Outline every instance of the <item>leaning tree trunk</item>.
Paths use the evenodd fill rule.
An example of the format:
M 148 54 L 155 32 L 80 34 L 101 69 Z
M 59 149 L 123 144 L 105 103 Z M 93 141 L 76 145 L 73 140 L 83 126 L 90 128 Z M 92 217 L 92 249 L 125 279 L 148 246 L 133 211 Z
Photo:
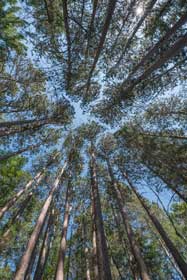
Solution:
M 130 46 L 137 32 L 140 28 L 149 14 L 150 14 L 150 12 L 154 5 L 156 4 L 157 0 L 150 0 L 150 2 L 149 2 L 147 7 L 144 13 L 140 19 L 137 23 L 129 38 L 128 38 L 126 43 L 123 49 L 123 51 L 119 58 L 117 62 L 112 68 L 114 68 L 118 67 L 125 54 L 127 50 Z
M 53 199 L 54 193 L 58 190 L 59 184 L 60 181 L 66 167 L 66 162 L 59 172 L 58 176 L 56 178 L 48 197 L 45 202 L 39 216 L 33 231 L 29 240 L 27 246 L 26 250 L 21 259 L 19 265 L 15 274 L 14 280 L 24 280 L 30 261 L 38 240 L 40 236 L 40 234 L 44 225 L 45 221 L 47 215 Z
M 0 122 L 0 137 L 12 135 L 34 129 L 37 129 L 45 125 L 53 122 L 53 120 L 51 119 L 46 119 L 38 120 L 34 119 L 36 120 L 24 120 L 16 121 L 4 122 Z
M 135 268 L 135 260 L 133 255 L 129 249 L 127 244 L 127 240 L 124 238 L 122 238 L 122 234 L 121 236 L 119 229 L 120 229 L 120 220 L 118 215 L 116 215 L 114 208 L 112 203 L 111 202 L 111 207 L 115 223 L 117 228 L 118 228 L 118 232 L 119 240 L 120 243 L 123 247 L 124 252 L 128 252 L 127 253 L 128 264 L 133 277 L 134 277 L 134 280 L 138 280 L 139 278 L 140 273 Z
M 135 86 L 141 82 L 149 77 L 153 72 L 161 67 L 168 61 L 175 56 L 186 46 L 187 42 L 187 32 L 186 34 L 179 38 L 171 47 L 166 50 L 160 58 L 159 58 L 151 65 L 145 70 L 145 72 L 131 82 L 130 82 L 129 86 L 128 86 L 124 88 L 125 85 L 128 84 L 128 81 L 126 80 L 123 82 L 119 88 L 120 94 L 120 98 L 121 100 L 125 100 L 127 96 L 131 93 Z
M 97 63 L 99 59 L 99 57 L 103 48 L 103 47 L 106 37 L 108 31 L 112 18 L 115 8 L 117 0 L 109 0 L 106 16 L 102 31 L 99 43 L 96 51 L 96 55 L 95 55 L 93 64 L 89 73 L 89 74 L 86 86 L 86 90 L 87 92 L 89 91 L 91 79 Z
M 98 4 L 98 0 L 94 0 L 93 3 L 93 7 L 92 11 L 91 20 L 89 26 L 87 37 L 87 44 L 85 54 L 85 59 L 87 59 L 89 51 L 90 44 L 90 40 L 92 35 L 93 29 L 94 31 L 94 22 L 97 9 Z
M 63 0 L 62 2 L 63 8 L 63 17 L 65 29 L 67 45 L 68 58 L 67 59 L 67 88 L 68 90 L 70 86 L 71 76 L 71 44 L 70 31 L 68 19 L 68 15 L 67 0 Z
M 149 275 L 147 267 L 142 256 L 141 251 L 136 241 L 133 230 L 130 224 L 127 211 L 123 204 L 122 192 L 120 190 L 114 177 L 114 175 L 108 158 L 107 160 L 108 170 L 113 188 L 114 193 L 123 221 L 126 231 L 129 242 L 131 247 L 132 253 L 136 261 L 139 268 L 140 273 L 142 280 L 149 280 L 151 279 Z
M 70 180 L 72 179 L 69 179 L 67 187 L 66 195 L 65 208 L 64 218 L 62 231 L 62 235 L 59 252 L 57 268 L 56 273 L 55 280 L 63 280 L 65 279 L 64 270 L 65 258 L 67 239 L 67 234 L 69 222 L 70 213 L 71 207 L 70 203 L 71 195 L 71 188 L 72 188 Z
M 43 240 L 42 245 L 40 252 L 39 257 L 34 275 L 33 280 L 41 280 L 44 273 L 45 268 L 49 253 L 51 243 L 52 235 L 52 229 L 54 226 L 54 209 L 52 208 L 47 225 L 45 231 Z
M 183 194 L 178 191 L 177 186 L 173 186 L 172 183 L 171 183 L 166 179 L 162 176 L 164 175 L 159 174 L 159 172 L 153 169 L 147 162 L 143 162 L 150 171 L 164 182 L 167 186 L 167 187 L 177 194 L 181 200 L 184 200 L 182 201 L 187 202 L 187 197 Z
M 31 150 L 35 150 L 33 149 L 37 148 L 42 145 L 43 142 L 40 143 L 35 145 L 32 145 L 28 147 L 21 149 L 17 151 L 13 152 L 0 156 L 0 161 L 6 160 L 10 158 L 21 154 L 25 152 Z
M 104 229 L 102 214 L 100 199 L 100 197 L 98 187 L 96 168 L 96 161 L 94 148 L 93 144 L 91 144 L 91 148 L 90 157 L 91 155 L 90 164 L 90 168 L 91 186 L 92 200 L 93 214 L 93 218 L 95 226 L 96 232 L 96 238 L 97 250 L 99 257 L 98 261 L 99 265 L 99 268 L 100 280 L 112 280 L 110 265 L 107 246 L 105 234 Z
M 176 247 L 175 246 L 174 244 L 168 236 L 161 224 L 157 218 L 151 210 L 149 206 L 148 207 L 142 196 L 138 193 L 136 189 L 131 182 L 126 172 L 124 172 L 124 176 L 128 183 L 131 188 L 140 202 L 142 206 L 147 213 L 150 219 L 158 232 L 163 240 L 168 250 L 171 254 L 173 258 L 178 266 L 184 277 L 187 278 L 187 263 L 186 263 Z
M 0 220 L 9 209 L 14 206 L 18 199 L 29 189 L 30 189 L 33 184 L 34 183 L 35 183 L 35 187 L 33 188 L 36 188 L 43 178 L 45 174 L 46 169 L 52 164 L 54 159 L 58 156 L 59 153 L 56 153 L 47 163 L 45 167 L 40 171 L 36 174 L 36 176 L 27 183 L 24 188 L 23 188 L 17 193 L 8 201 L 6 203 L 1 209 L 0 207 Z
M 4 216 L 5 212 L 6 212 L 11 209 L 10 208 L 14 206 L 18 199 L 31 187 L 34 182 L 37 186 L 40 183 L 44 176 L 45 172 L 45 170 L 41 170 L 43 171 L 38 172 L 35 177 L 28 182 L 24 188 L 23 188 L 17 193 L 7 202 L 6 203 L 0 210 L 0 219 Z
M 28 205 L 32 197 L 33 193 L 34 192 L 30 192 L 29 194 L 24 200 L 19 207 L 19 208 L 8 223 L 4 226 L 2 231 L 3 231 L 2 239 L 3 237 L 3 239 L 7 238 L 7 237 L 9 234 L 11 230 L 11 226 L 17 222 L 22 215 L 24 211 Z
M 148 52 L 141 60 L 133 69 L 131 73 L 129 75 L 127 79 L 127 80 L 131 78 L 134 73 L 141 67 L 145 65 L 145 64 L 148 60 L 148 59 L 152 58 L 152 56 L 158 53 L 160 48 L 166 43 L 167 43 L 170 38 L 176 33 L 178 29 L 182 27 L 187 21 L 187 13 L 181 16 L 181 17 L 166 33 L 149 51 Z

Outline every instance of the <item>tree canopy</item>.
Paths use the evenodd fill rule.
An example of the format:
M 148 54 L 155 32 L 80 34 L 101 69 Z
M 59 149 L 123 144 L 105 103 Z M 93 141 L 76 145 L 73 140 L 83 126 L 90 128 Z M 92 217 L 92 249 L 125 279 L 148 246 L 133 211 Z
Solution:
M 187 1 L 183 0 L 91 0 L 70 1 L 64 0 L 2 0 L 0 4 L 0 180 L 0 279 L 7 280 L 83 280 L 180 280 L 187 280 L 187 83 Z

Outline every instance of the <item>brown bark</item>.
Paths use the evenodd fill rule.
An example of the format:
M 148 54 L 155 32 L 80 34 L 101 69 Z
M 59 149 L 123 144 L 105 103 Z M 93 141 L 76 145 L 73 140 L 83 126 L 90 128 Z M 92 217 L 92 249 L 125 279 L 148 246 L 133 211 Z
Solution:
M 157 0 L 150 0 L 150 1 L 144 13 L 140 19 L 137 23 L 132 33 L 129 38 L 128 38 L 123 50 L 123 51 L 119 58 L 117 62 L 112 68 L 116 68 L 120 63 L 124 56 L 127 50 L 130 46 L 134 37 L 139 29 L 142 25 L 144 21 L 150 13 L 151 10 L 155 4 Z
M 147 168 L 154 174 L 162 180 L 167 186 L 169 188 L 179 196 L 181 200 L 184 200 L 182 201 L 187 202 L 187 197 L 179 192 L 177 189 L 178 188 L 174 186 L 160 174 L 149 165 L 151 164 L 146 163 Z M 145 164 L 144 161 L 143 163 Z
M 24 148 L 14 152 L 10 153 L 0 156 L 0 161 L 9 159 L 10 158 L 18 155 L 27 151 L 32 150 L 33 150 L 38 147 L 42 145 L 42 141 L 41 143 L 34 145 L 32 145 L 28 147 Z
M 17 193 L 7 202 L 6 203 L 0 210 L 0 219 L 4 216 L 5 212 L 6 212 L 11 209 L 10 208 L 14 206 L 18 199 L 31 187 L 34 182 L 37 186 L 41 181 L 44 176 L 45 170 L 44 168 L 43 170 L 38 172 L 35 177 L 28 182 L 24 188 L 23 188 Z
M 55 121 L 51 119 L 46 119 L 38 120 L 34 119 L 36 120 L 28 120 L 16 121 L 4 122 L 0 122 L 0 137 L 12 135 L 34 129 L 37 129 L 47 124 L 52 123 Z
M 67 46 L 68 57 L 67 62 L 68 67 L 67 68 L 67 89 L 69 89 L 71 78 L 71 43 L 70 32 L 68 18 L 68 17 L 67 0 L 64 0 L 62 1 L 63 9 L 64 23 L 66 36 Z
M 150 76 L 153 72 L 161 67 L 169 60 L 175 56 L 180 52 L 182 48 L 184 48 L 187 43 L 187 34 L 185 34 L 185 35 L 181 37 L 167 50 L 163 53 L 161 57 L 157 60 L 150 66 L 145 70 L 145 72 L 131 82 L 130 81 L 130 85 L 125 88 L 124 87 L 127 82 L 128 85 L 128 81 L 126 80 L 122 83 L 119 89 L 120 93 L 120 97 L 122 100 L 127 98 L 129 94 L 133 90 L 135 86 Z
M 91 79 L 97 63 L 103 47 L 106 37 L 108 31 L 112 18 L 113 12 L 114 14 L 115 6 L 117 1 L 115 0 L 109 0 L 106 17 L 105 20 L 101 35 L 99 43 L 96 51 L 96 55 L 95 55 L 93 64 L 90 71 L 86 85 L 86 91 L 88 92 L 90 87 Z
M 85 57 L 87 58 L 90 45 L 90 40 L 94 27 L 94 22 L 97 9 L 98 4 L 98 0 L 94 0 L 93 3 L 93 8 L 91 18 L 90 24 L 87 34 L 88 32 L 87 45 L 85 53 Z
M 94 280 L 100 280 L 99 272 L 98 261 L 98 253 L 96 239 L 96 233 L 95 226 L 93 223 L 93 235 L 92 239 L 93 247 L 92 254 L 93 252 L 93 262 L 94 276 Z
M 126 172 L 124 172 L 124 176 L 128 183 L 131 188 L 135 194 L 145 211 L 148 215 L 153 224 L 160 235 L 169 251 L 174 259 L 180 270 L 185 278 L 187 278 L 187 263 L 186 263 L 176 247 L 175 246 L 174 244 L 168 236 L 161 224 L 157 218 L 154 214 L 151 209 L 146 203 L 141 195 L 137 192 L 136 188 L 132 185 L 131 181 L 130 181 Z
M 27 247 L 20 261 L 19 265 L 15 274 L 14 280 L 24 280 L 29 264 L 31 260 L 32 254 L 33 253 L 45 222 L 46 217 L 52 202 L 54 194 L 58 189 L 59 183 L 62 176 L 66 167 L 66 162 L 63 167 L 63 168 L 60 169 L 58 176 L 57 176 L 49 194 L 49 195 L 44 204 L 41 211 L 33 231 L 27 245 Z
M 3 227 L 3 232 L 4 232 L 2 236 L 3 239 L 7 237 L 9 234 L 11 230 L 11 226 L 20 218 L 24 211 L 30 201 L 33 194 L 33 192 L 30 192 L 29 194 L 24 200 L 19 207 L 19 208 L 8 223 Z
M 65 278 L 64 272 L 65 256 L 66 252 L 67 236 L 68 227 L 69 223 L 70 211 L 71 207 L 70 205 L 71 187 L 71 182 L 69 181 L 68 182 L 66 194 L 65 208 L 64 219 L 63 224 L 61 241 L 60 246 L 58 258 L 58 261 L 56 273 L 55 280 L 64 280 Z M 70 180 L 72 179 L 68 179 Z
M 141 67 L 146 63 L 148 59 L 152 58 L 152 56 L 158 53 L 160 48 L 166 43 L 167 43 L 170 38 L 171 37 L 175 34 L 178 29 L 184 25 L 187 21 L 187 13 L 181 16 L 181 17 L 166 33 L 149 51 L 148 52 L 136 66 L 135 66 L 127 79 L 127 80 L 130 79 L 133 74 Z
M 46 263 L 48 258 L 51 242 L 52 235 L 51 231 L 54 225 L 53 226 L 54 218 L 54 209 L 52 209 L 50 214 L 49 218 L 45 231 L 43 239 L 42 246 L 40 252 L 39 257 L 34 275 L 33 280 L 41 280 L 44 272 Z
M 112 279 L 109 259 L 107 246 L 103 222 L 100 198 L 98 187 L 96 168 L 96 161 L 94 147 L 92 143 L 91 147 L 90 156 L 90 172 L 91 184 L 92 202 L 94 223 L 96 232 L 96 241 L 98 257 L 99 270 L 99 274 L 100 280 L 110 280 Z
M 132 13 L 132 9 L 134 5 L 135 5 L 137 0 L 132 0 L 129 4 L 129 6 L 127 8 L 127 13 L 122 19 L 122 25 L 114 42 L 112 45 L 111 49 L 110 50 L 110 55 L 112 54 L 115 49 L 117 43 L 120 36 L 122 32 L 124 27 L 128 21 L 130 14 Z
M 129 221 L 128 214 L 123 202 L 122 193 L 119 188 L 113 174 L 113 172 L 108 158 L 107 160 L 108 170 L 112 184 L 116 200 L 122 217 L 125 228 L 129 242 L 131 247 L 132 253 L 136 261 L 139 268 L 140 273 L 142 280 L 149 280 L 151 279 L 149 275 L 147 267 L 142 256 L 141 251 L 139 247 L 135 238 L 134 233 Z

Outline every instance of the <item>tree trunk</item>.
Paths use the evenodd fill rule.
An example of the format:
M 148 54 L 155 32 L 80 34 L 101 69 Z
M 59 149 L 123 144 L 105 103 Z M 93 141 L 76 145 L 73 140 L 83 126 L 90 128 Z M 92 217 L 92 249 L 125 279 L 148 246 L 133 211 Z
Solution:
M 68 57 L 67 62 L 68 67 L 67 68 L 67 88 L 68 90 L 70 86 L 71 76 L 71 43 L 70 32 L 68 20 L 68 13 L 67 4 L 67 0 L 63 0 L 62 3 L 63 7 L 63 11 L 64 23 L 66 36 L 67 46 Z
M 91 79 L 97 63 L 103 47 L 106 37 L 108 31 L 112 18 L 112 16 L 114 12 L 117 0 L 109 0 L 108 6 L 107 8 L 107 12 L 105 20 L 102 31 L 98 47 L 97 46 L 96 54 L 94 58 L 94 61 L 90 71 L 88 79 L 86 85 L 86 91 L 88 92 L 90 87 Z
M 87 239 L 86 228 L 86 224 L 83 216 L 82 225 L 82 237 L 84 241 L 84 252 L 86 267 L 86 280 L 91 280 L 90 270 L 89 257 L 89 250 L 86 244 Z
M 30 192 L 29 194 L 24 200 L 21 204 L 19 208 L 8 223 L 3 227 L 3 232 L 4 232 L 2 236 L 3 238 L 3 239 L 7 237 L 9 235 L 11 228 L 12 225 L 20 218 L 24 211 L 30 201 L 33 194 L 33 192 Z
M 112 68 L 114 68 L 118 67 L 125 54 L 127 50 L 130 46 L 134 37 L 139 29 L 142 25 L 147 16 L 151 13 L 150 12 L 157 1 L 158 0 L 150 0 L 150 2 L 149 2 L 147 7 L 144 13 L 140 19 L 137 23 L 132 33 L 129 38 L 128 38 L 126 43 L 123 49 L 123 51 L 119 58 L 117 62 Z
M 99 272 L 98 257 L 98 252 L 97 248 L 96 235 L 95 224 L 93 224 L 93 236 L 92 240 L 93 244 L 93 251 L 92 249 L 93 255 L 93 268 L 94 276 L 94 280 L 100 280 Z
M 160 174 L 150 166 L 151 165 L 143 162 L 143 164 L 146 164 L 146 166 L 151 172 L 162 180 L 167 186 L 169 188 L 179 196 L 179 198 L 185 202 L 187 202 L 187 198 L 186 196 L 182 194 L 178 191 L 176 185 L 175 187 L 169 182 Z
M 129 93 L 133 90 L 135 86 L 141 82 L 149 77 L 153 72 L 161 67 L 169 60 L 175 56 L 180 52 L 182 48 L 184 48 L 187 43 L 187 34 L 185 34 L 185 35 L 179 38 L 169 49 L 164 52 L 162 56 L 158 59 L 150 66 L 145 70 L 145 72 L 131 82 L 130 81 L 130 85 L 125 88 L 124 87 L 128 82 L 126 79 L 121 85 L 119 89 L 120 93 L 120 98 L 125 100 Z
M 127 8 L 127 13 L 122 20 L 123 20 L 122 25 L 114 42 L 112 45 L 111 49 L 110 50 L 110 56 L 112 56 L 113 51 L 114 51 L 119 38 L 122 32 L 125 25 L 128 21 L 129 17 L 132 12 L 132 9 L 135 4 L 136 4 L 137 0 L 131 0 L 131 2 L 130 2 L 128 7 Z M 111 71 L 111 70 L 112 69 L 108 70 Z M 113 67 L 112 68 L 113 70 Z
M 43 144 L 41 141 L 41 143 L 34 145 L 32 145 L 28 147 L 21 149 L 17 151 L 13 152 L 0 156 L 0 161 L 9 159 L 9 158 L 22 154 L 24 152 L 31 150 L 33 150 L 38 147 L 42 145 Z
M 54 220 L 54 209 L 52 209 L 50 214 L 49 218 L 45 231 L 43 239 L 43 241 L 39 256 L 39 257 L 34 275 L 33 280 L 41 280 L 44 273 L 45 267 L 48 258 L 51 242 L 52 236 L 51 230 L 54 225 L 53 226 Z
M 138 268 L 139 266 L 140 273 L 142 280 L 149 280 L 151 279 L 148 273 L 148 270 L 143 258 L 141 254 L 141 251 L 137 243 L 135 238 L 134 233 L 131 226 L 128 218 L 128 214 L 126 209 L 123 204 L 123 200 L 121 191 L 120 190 L 114 177 L 112 169 L 108 158 L 107 160 L 108 170 L 113 188 L 116 200 L 121 214 L 126 231 L 127 235 L 131 248 L 133 255 L 137 262 Z
M 93 144 L 91 144 L 91 148 L 90 157 L 91 155 L 90 164 L 90 171 L 91 185 L 92 201 L 93 213 L 94 221 L 96 232 L 96 239 L 97 249 L 99 257 L 98 264 L 99 262 L 99 268 L 100 280 L 112 280 L 111 272 L 110 267 L 108 252 L 105 234 L 104 229 L 100 199 L 97 180 L 96 165 L 96 161 L 94 148 Z
M 24 132 L 25 131 L 34 129 L 39 128 L 45 125 L 53 122 L 53 120 L 51 119 L 46 119 L 38 120 L 34 119 L 36 120 L 24 120 L 16 121 L 4 122 L 0 122 L 0 137 L 11 135 L 18 133 Z
M 67 164 L 65 162 L 64 167 L 60 169 L 58 176 L 57 176 L 53 186 L 52 187 L 48 197 L 45 202 L 39 216 L 34 229 L 28 242 L 26 250 L 22 257 L 16 272 L 15 275 L 14 280 L 24 280 L 24 278 L 26 274 L 27 269 L 31 260 L 32 254 L 36 246 L 36 244 L 40 236 L 40 234 L 44 225 L 46 217 L 52 202 L 54 194 L 58 189 L 59 183 Z
M 171 37 L 176 33 L 178 29 L 184 25 L 187 21 L 187 13 L 185 13 L 174 25 L 174 26 L 170 28 L 162 38 L 155 44 L 141 60 L 133 69 L 129 76 L 128 76 L 127 80 L 131 78 L 131 77 L 140 67 L 144 66 L 146 62 L 156 54 L 159 52 L 159 48 L 160 48 L 166 43 L 167 43 L 170 38 Z
M 187 278 L 187 264 L 184 260 L 182 256 L 180 254 L 178 250 L 170 239 L 162 226 L 157 218 L 151 210 L 149 206 L 148 207 L 142 196 L 138 193 L 136 189 L 132 184 L 129 179 L 127 174 L 124 171 L 124 176 L 128 183 L 131 188 L 140 202 L 142 206 L 148 215 L 150 219 L 162 238 L 166 246 L 173 257 L 175 261 L 182 273 L 185 278 Z
M 62 231 L 62 235 L 59 252 L 57 268 L 56 273 L 55 280 L 63 280 L 65 279 L 64 270 L 65 258 L 67 239 L 67 234 L 69 222 L 70 213 L 71 207 L 70 203 L 71 193 L 71 184 L 70 180 L 72 179 L 69 179 L 67 187 L 66 195 L 65 208 L 64 218 Z
M 40 183 L 44 176 L 45 170 L 44 168 L 43 170 L 38 172 L 35 177 L 28 182 L 24 188 L 23 188 L 10 199 L 0 210 L 0 219 L 4 216 L 5 212 L 8 212 L 6 211 L 10 210 L 10 208 L 14 206 L 18 199 L 31 187 L 34 182 L 37 186 Z
M 87 58 L 89 50 L 90 44 L 90 40 L 94 27 L 94 22 L 97 9 L 98 4 L 98 0 L 94 0 L 93 3 L 93 7 L 92 12 L 91 19 L 89 27 L 87 37 L 88 35 L 87 41 L 87 45 L 85 53 L 85 57 Z

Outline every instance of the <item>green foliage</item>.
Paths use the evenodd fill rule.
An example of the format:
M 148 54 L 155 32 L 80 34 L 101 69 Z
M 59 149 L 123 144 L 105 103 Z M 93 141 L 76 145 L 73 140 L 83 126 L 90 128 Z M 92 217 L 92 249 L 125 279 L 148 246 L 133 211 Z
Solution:
M 1 184 L 0 191 L 0 204 L 2 207 L 4 203 L 15 193 L 19 186 L 24 184 L 30 177 L 29 173 L 23 170 L 23 167 L 26 162 L 26 160 L 22 157 L 14 157 L 7 160 L 2 161 L 0 164 L 0 186 Z

